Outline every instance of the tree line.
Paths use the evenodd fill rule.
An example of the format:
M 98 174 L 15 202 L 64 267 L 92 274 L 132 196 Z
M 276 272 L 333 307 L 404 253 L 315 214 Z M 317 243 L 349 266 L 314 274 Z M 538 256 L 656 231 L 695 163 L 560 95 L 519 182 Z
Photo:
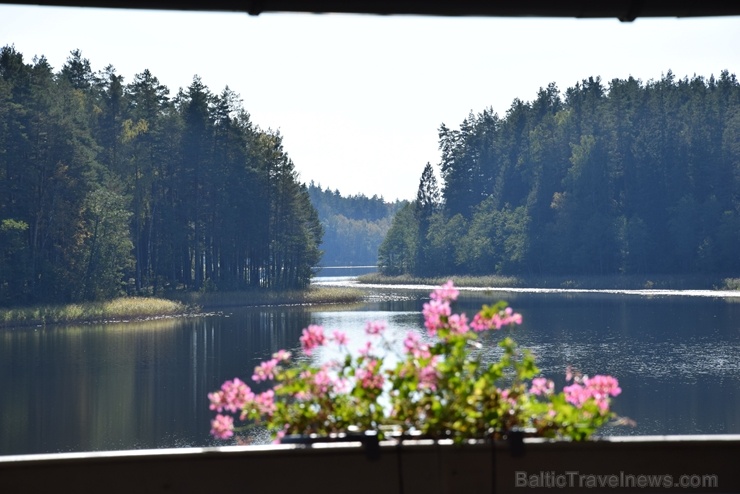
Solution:
M 322 265 L 327 266 L 376 266 L 378 261 L 378 250 L 390 227 L 394 213 L 407 201 L 388 202 L 376 195 L 368 197 L 363 194 L 344 196 L 337 190 L 325 189 L 311 181 L 307 187 L 312 203 L 316 209 L 325 233 L 320 247 L 323 253 Z
M 456 130 L 440 125 L 438 175 L 430 163 L 424 168 L 416 200 L 398 212 L 379 252 L 379 265 L 386 274 L 411 273 L 417 275 L 478 274 L 565 275 L 740 273 L 740 86 L 735 76 L 725 71 L 718 76 L 677 79 L 670 71 L 659 80 L 615 79 L 605 84 L 599 77 L 584 80 L 561 93 L 554 83 L 540 89 L 531 103 L 515 99 L 503 118 L 490 109 L 468 116 Z
M 151 294 L 171 289 L 200 290 L 227 290 L 249 288 L 282 289 L 306 287 L 319 257 L 323 231 L 305 185 L 300 183 L 278 132 L 263 131 L 251 121 L 237 94 L 227 88 L 215 95 L 198 77 L 174 95 L 147 69 L 127 84 L 111 65 L 96 73 L 78 50 L 72 51 L 64 66 L 56 73 L 43 56 L 27 63 L 13 45 L 0 49 L 0 304 L 79 301 L 109 298 L 122 293 Z

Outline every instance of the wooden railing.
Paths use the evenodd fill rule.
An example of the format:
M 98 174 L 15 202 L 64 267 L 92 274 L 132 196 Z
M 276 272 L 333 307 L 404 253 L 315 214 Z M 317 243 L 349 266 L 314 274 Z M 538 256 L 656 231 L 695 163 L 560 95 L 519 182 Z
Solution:
M 526 439 L 522 442 L 473 443 L 463 445 L 429 441 L 381 442 L 376 448 L 357 442 L 209 448 L 198 448 L 12 456 L 0 457 L 0 494 L 65 492 L 82 493 L 314 493 L 371 494 L 500 493 L 582 492 L 631 493 L 740 493 L 740 435 L 708 436 L 613 437 L 581 443 Z

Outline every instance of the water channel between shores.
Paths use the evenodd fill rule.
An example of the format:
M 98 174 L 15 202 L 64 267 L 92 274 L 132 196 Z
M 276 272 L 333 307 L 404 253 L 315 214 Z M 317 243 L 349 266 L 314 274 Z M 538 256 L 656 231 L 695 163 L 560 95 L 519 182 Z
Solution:
M 301 329 L 312 323 L 346 331 L 355 343 L 363 338 L 364 323 L 370 320 L 386 320 L 391 335 L 402 336 L 408 331 L 422 331 L 421 307 L 433 287 L 357 285 L 351 277 L 318 278 L 317 284 L 351 286 L 368 290 L 367 300 L 351 307 L 247 307 L 199 317 L 100 325 L 0 329 L 0 455 L 219 445 L 208 436 L 210 415 L 206 395 L 227 379 L 250 377 L 254 366 L 282 347 L 297 352 Z M 704 434 L 740 434 L 740 293 L 708 291 L 492 289 L 465 289 L 456 310 L 472 314 L 483 304 L 505 299 L 525 318 L 522 326 L 511 332 L 519 344 L 532 350 L 543 373 L 562 387 L 564 370 L 570 364 L 587 374 L 606 373 L 618 376 L 624 393 L 615 400 L 615 411 L 636 421 L 636 427 L 607 427 L 601 433 L 623 435 Z M 492 335 L 484 348 L 495 358 L 497 335 Z

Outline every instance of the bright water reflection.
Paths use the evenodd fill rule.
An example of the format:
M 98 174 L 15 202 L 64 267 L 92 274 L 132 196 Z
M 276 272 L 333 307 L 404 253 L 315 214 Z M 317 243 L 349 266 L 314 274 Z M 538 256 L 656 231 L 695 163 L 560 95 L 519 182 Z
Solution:
M 386 287 L 373 289 L 371 301 L 349 310 L 294 308 L 261 308 L 237 310 L 225 315 L 112 325 L 8 329 L 0 330 L 0 454 L 198 446 L 213 444 L 208 435 L 210 415 L 206 395 L 226 379 L 251 376 L 254 366 L 282 347 L 297 353 L 301 329 L 312 323 L 347 332 L 355 348 L 362 343 L 366 321 L 386 320 L 389 337 L 401 339 L 406 332 L 422 328 L 421 306 L 428 291 L 400 290 Z M 667 434 L 740 433 L 740 305 L 737 298 L 646 296 L 589 293 L 571 294 L 498 292 L 493 294 L 466 295 L 457 308 L 472 314 L 482 303 L 505 299 L 524 316 L 524 324 L 512 332 L 520 344 L 533 350 L 543 373 L 562 385 L 564 368 L 570 364 L 589 374 L 600 372 L 617 375 L 624 391 L 616 401 L 616 411 L 637 421 L 637 428 L 606 430 L 614 434 Z M 495 358 L 498 333 L 490 336 L 484 349 Z M 316 356 L 322 359 L 333 358 L 330 353 Z

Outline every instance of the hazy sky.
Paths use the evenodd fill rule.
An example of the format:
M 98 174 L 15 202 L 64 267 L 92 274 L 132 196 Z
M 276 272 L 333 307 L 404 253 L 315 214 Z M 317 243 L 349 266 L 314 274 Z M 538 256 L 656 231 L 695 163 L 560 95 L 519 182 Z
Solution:
M 601 76 L 603 81 L 632 76 L 644 82 L 660 78 L 670 69 L 678 78 L 717 75 L 724 69 L 740 76 L 740 17 L 692 19 L 639 19 L 629 24 L 613 19 L 592 19 L 383 17 L 363 15 L 266 14 L 254 17 L 238 13 L 175 12 L 40 7 L 0 4 L 0 46 L 13 45 L 30 63 L 34 56 L 45 55 L 56 72 L 74 49 L 79 49 L 96 72 L 112 64 L 127 83 L 147 68 L 175 94 L 180 87 L 187 87 L 197 73 L 212 92 L 219 93 L 227 85 L 239 94 L 254 123 L 265 129 L 279 129 L 302 182 L 313 182 L 347 194 L 381 195 L 388 200 L 413 198 L 425 163 L 439 163 L 437 130 L 442 123 L 456 129 L 470 112 L 478 113 L 490 106 L 503 117 L 515 98 L 531 102 L 539 89 L 554 81 L 562 92 L 590 76 Z

